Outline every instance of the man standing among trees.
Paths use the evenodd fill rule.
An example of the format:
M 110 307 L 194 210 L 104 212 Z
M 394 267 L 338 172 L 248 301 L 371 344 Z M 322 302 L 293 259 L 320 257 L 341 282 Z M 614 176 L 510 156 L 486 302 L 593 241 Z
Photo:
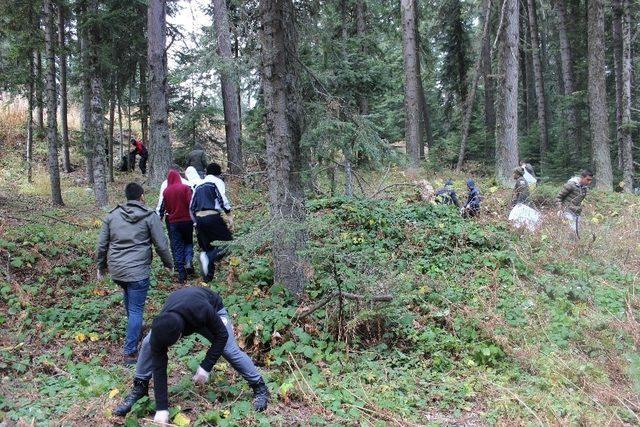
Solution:
M 581 205 L 587 194 L 588 187 L 592 184 L 593 178 L 593 172 L 584 169 L 579 176 L 574 177 L 567 181 L 559 193 L 556 198 L 556 203 L 564 216 L 570 223 L 571 228 L 575 233 L 577 238 L 580 237 L 579 232 L 580 218 L 582 210 Z
M 187 167 L 191 166 L 195 168 L 201 178 L 204 178 L 207 165 L 207 161 L 205 151 L 199 143 L 195 143 L 193 148 L 189 155 L 187 162 Z
M 142 175 L 146 175 L 146 165 L 148 158 L 148 150 L 144 145 L 142 141 L 133 139 L 132 137 L 131 141 L 130 160 L 130 164 L 131 170 L 135 169 L 135 161 L 136 155 L 140 155 L 140 160 L 139 165 Z
M 142 328 L 144 307 L 150 283 L 150 273 L 152 258 L 152 243 L 165 266 L 168 270 L 174 268 L 166 237 L 159 218 L 154 211 L 145 205 L 143 188 L 138 183 L 129 183 L 125 188 L 127 203 L 116 207 L 106 216 L 98 242 L 96 254 L 99 281 L 105 274 L 107 269 L 114 282 L 123 289 L 125 310 L 128 318 L 126 338 L 124 348 L 125 365 L 135 363 L 137 356 L 137 346 Z
M 220 296 L 209 289 L 202 287 L 188 287 L 173 292 L 168 298 L 160 314 L 154 319 L 151 330 L 143 340 L 136 366 L 133 390 L 115 410 L 114 415 L 125 416 L 136 402 L 148 394 L 149 381 L 153 376 L 156 405 L 155 423 L 169 423 L 169 410 L 167 384 L 168 348 L 174 344 L 182 337 L 196 333 L 206 338 L 212 344 L 192 379 L 197 384 L 204 384 L 209 380 L 210 372 L 220 356 L 224 357 L 234 369 L 242 375 L 254 392 L 254 407 L 256 411 L 263 411 L 268 407 L 269 391 L 262 377 L 249 357 L 239 348 L 234 336 L 232 322 Z
M 224 250 L 214 245 L 214 241 L 231 241 L 233 238 L 230 230 L 233 226 L 233 217 L 231 213 L 231 207 L 226 196 L 226 187 L 224 181 L 220 178 L 222 171 L 219 164 L 211 163 L 206 168 L 207 174 L 202 182 L 195 188 L 190 207 L 192 218 L 196 226 L 198 243 L 201 249 L 200 259 L 204 281 L 208 282 L 213 278 L 214 268 L 214 263 L 224 255 Z M 223 210 L 226 214 L 226 222 L 221 216 Z

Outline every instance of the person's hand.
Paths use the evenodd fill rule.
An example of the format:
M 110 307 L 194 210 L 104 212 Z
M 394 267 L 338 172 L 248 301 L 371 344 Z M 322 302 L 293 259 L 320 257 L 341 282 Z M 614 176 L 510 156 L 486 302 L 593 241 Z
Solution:
M 169 411 L 167 410 L 162 410 L 160 411 L 156 411 L 154 418 L 154 422 L 160 424 L 168 424 L 169 422 Z
M 98 281 L 101 281 L 103 279 L 104 275 L 102 271 L 101 270 L 97 270 L 96 276 Z
M 192 379 L 194 383 L 199 384 L 205 384 L 209 379 L 209 373 L 201 367 L 199 366 L 195 374 Z

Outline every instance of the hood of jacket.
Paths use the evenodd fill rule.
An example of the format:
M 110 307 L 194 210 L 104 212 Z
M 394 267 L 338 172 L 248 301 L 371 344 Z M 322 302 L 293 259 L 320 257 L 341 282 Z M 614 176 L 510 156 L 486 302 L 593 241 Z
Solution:
M 578 187 L 582 187 L 581 182 L 581 181 L 580 177 L 576 176 L 568 180 L 568 182 L 572 183 L 578 186 Z
M 177 184 L 181 184 L 182 182 L 180 174 L 175 169 L 174 171 L 173 169 L 169 171 L 167 179 L 167 186 L 169 186 Z
M 196 151 L 198 150 L 202 151 L 203 149 L 203 148 L 200 143 L 195 143 L 193 146 L 192 151 Z
M 138 201 L 129 201 L 125 204 L 118 205 L 119 211 L 120 216 L 126 221 L 130 223 L 136 223 L 155 213 L 146 207 L 142 202 Z
M 186 168 L 185 173 L 186 179 L 193 185 L 199 185 L 202 181 L 197 171 L 193 166 L 190 166 Z

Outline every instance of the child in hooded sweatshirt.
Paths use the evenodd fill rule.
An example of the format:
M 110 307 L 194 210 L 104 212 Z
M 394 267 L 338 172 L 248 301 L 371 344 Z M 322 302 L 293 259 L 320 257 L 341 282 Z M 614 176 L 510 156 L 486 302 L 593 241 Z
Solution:
M 163 193 L 163 204 L 167 219 L 171 246 L 175 265 L 178 275 L 178 282 L 183 283 L 186 281 L 187 275 L 193 272 L 192 262 L 193 256 L 193 223 L 190 214 L 189 207 L 192 195 L 192 190 L 190 186 L 183 183 L 180 174 L 175 170 L 170 170 L 167 179 L 167 186 Z

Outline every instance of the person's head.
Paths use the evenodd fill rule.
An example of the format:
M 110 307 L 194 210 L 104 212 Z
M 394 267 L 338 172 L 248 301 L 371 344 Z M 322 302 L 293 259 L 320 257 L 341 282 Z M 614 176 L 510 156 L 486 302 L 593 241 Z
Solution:
M 207 175 L 211 175 L 218 176 L 222 174 L 222 170 L 220 165 L 216 163 L 210 163 L 206 168 L 206 173 Z
M 144 201 L 144 191 L 142 186 L 134 182 L 130 182 L 132 183 L 127 184 L 125 188 L 125 194 L 127 201 Z
M 513 177 L 514 179 L 518 179 L 524 175 L 524 170 L 522 166 L 514 168 L 513 173 Z
M 444 188 L 451 189 L 453 186 L 453 181 L 451 179 L 447 179 L 447 180 L 444 185 L 446 187 Z
M 468 188 L 471 189 L 473 189 L 475 187 L 475 183 L 474 183 L 473 179 L 467 179 L 466 183 Z
M 581 172 L 580 177 L 580 184 L 583 186 L 589 186 L 592 184 L 593 180 L 593 172 L 587 169 L 586 169 Z
M 169 312 L 160 314 L 152 321 L 151 340 L 153 341 L 154 347 L 167 348 L 176 343 L 181 336 L 184 329 L 184 321 L 181 316 L 175 313 Z
M 131 138 L 130 141 L 131 145 L 136 145 L 136 141 L 135 138 Z

